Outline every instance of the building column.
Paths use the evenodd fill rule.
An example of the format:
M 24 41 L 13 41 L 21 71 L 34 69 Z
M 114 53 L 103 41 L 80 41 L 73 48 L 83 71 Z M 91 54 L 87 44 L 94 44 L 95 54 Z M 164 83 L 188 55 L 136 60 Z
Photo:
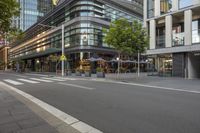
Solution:
M 172 11 L 177 11 L 179 8 L 179 0 L 172 0 Z
M 156 43 L 156 21 L 154 20 L 150 20 L 150 47 L 148 48 L 153 49 L 155 49 Z
M 143 11 L 144 25 L 143 25 L 146 29 L 147 25 L 146 21 L 147 19 L 147 0 L 143 0 Z
M 172 47 L 172 17 L 173 16 L 169 15 L 165 17 L 165 46 L 168 47 Z
M 188 10 L 184 12 L 184 29 L 185 41 L 185 45 L 191 45 L 192 43 L 192 10 Z
M 160 0 L 155 0 L 154 5 L 155 8 L 154 13 L 155 16 L 160 16 Z

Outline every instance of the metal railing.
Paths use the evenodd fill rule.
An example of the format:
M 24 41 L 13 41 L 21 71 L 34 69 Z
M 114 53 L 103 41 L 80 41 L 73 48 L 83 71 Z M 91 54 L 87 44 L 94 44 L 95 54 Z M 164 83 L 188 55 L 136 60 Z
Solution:
M 176 47 L 174 46 L 183 46 L 185 42 L 185 37 L 184 32 L 180 32 L 182 33 L 175 33 L 173 34 L 172 45 L 172 46 Z

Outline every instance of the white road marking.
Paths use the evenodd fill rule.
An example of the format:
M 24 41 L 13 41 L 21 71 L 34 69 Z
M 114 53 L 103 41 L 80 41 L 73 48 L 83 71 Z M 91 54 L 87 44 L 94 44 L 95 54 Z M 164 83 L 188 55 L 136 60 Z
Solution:
M 95 79 L 97 80 L 87 80 L 90 81 L 94 81 L 103 82 L 110 83 L 121 84 L 125 85 L 138 86 L 142 87 L 153 88 L 165 90 L 176 91 L 182 92 L 193 93 L 200 94 L 200 91 L 185 89 L 187 88 L 181 89 L 167 87 L 157 86 L 147 85 L 135 83 L 127 83 L 119 81 L 107 80 L 103 80 L 105 81 L 101 80 Z
M 78 122 L 72 125 L 73 128 L 74 126 L 74 128 L 79 130 L 80 132 L 80 130 L 84 133 L 101 133 L 103 132 L 99 131 L 96 130 L 92 127 L 80 121 L 81 122 Z
M 31 83 L 36 84 L 41 82 L 39 82 L 30 80 L 24 79 L 16 79 L 18 80 L 29 83 Z
M 34 78 L 29 78 L 32 80 L 40 81 L 49 83 L 52 82 L 54 81 L 42 79 Z
M 25 73 L 25 75 L 36 76 L 48 77 L 48 75 L 39 74 L 35 74 Z
M 67 80 L 61 79 L 50 78 L 42 77 L 42 79 L 44 79 L 56 81 L 65 81 Z
M 83 89 L 90 90 L 94 90 L 96 88 L 92 88 L 78 85 L 66 83 L 57 83 L 59 84 L 69 86 Z
M 156 86 L 146 85 L 134 83 L 127 83 L 119 82 L 119 84 L 123 84 L 127 85 L 138 86 L 143 87 L 154 88 L 166 90 L 177 91 L 184 92 L 195 93 L 200 94 L 200 91 L 191 90 L 185 89 L 179 89 L 166 87 Z
M 53 115 L 67 124 L 71 126 L 77 130 L 82 133 L 103 133 L 103 132 L 77 119 L 56 108 L 55 107 L 44 102 L 31 95 L 20 90 L 11 86 L 7 85 L 6 83 L 0 82 L 0 85 L 4 86 L 4 88 L 5 86 L 7 90 L 8 89 L 12 90 L 26 98 L 39 106 L 48 112 Z
M 13 80 L 7 79 L 4 80 L 4 81 L 14 85 L 21 85 L 25 83 L 18 82 Z
M 61 77 L 53 77 L 56 79 L 68 80 L 72 80 L 73 81 L 78 79 L 73 78 L 69 78 L 63 77 L 65 78 Z

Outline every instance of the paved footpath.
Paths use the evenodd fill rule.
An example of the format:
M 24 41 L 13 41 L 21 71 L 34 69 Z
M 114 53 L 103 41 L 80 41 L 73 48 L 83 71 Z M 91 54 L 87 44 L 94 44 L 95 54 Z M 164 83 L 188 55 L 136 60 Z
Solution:
M 26 99 L 20 95 L 10 90 L 9 90 L 4 86 L 0 86 L 0 133 L 80 133 L 71 127 L 69 126 L 68 126 L 61 121 L 39 107 L 35 104 Z

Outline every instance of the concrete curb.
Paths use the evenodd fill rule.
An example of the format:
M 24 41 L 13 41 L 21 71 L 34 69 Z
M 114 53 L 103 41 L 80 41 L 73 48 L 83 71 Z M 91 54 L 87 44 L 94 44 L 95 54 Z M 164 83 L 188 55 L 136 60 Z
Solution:
M 71 116 L 44 102 L 36 98 L 31 95 L 24 92 L 18 89 L 8 85 L 2 82 L 0 82 L 1 87 L 2 86 L 13 95 L 18 99 L 25 104 L 32 110 L 52 126 L 56 128 L 60 133 L 103 133 L 103 132 L 81 121 Z

